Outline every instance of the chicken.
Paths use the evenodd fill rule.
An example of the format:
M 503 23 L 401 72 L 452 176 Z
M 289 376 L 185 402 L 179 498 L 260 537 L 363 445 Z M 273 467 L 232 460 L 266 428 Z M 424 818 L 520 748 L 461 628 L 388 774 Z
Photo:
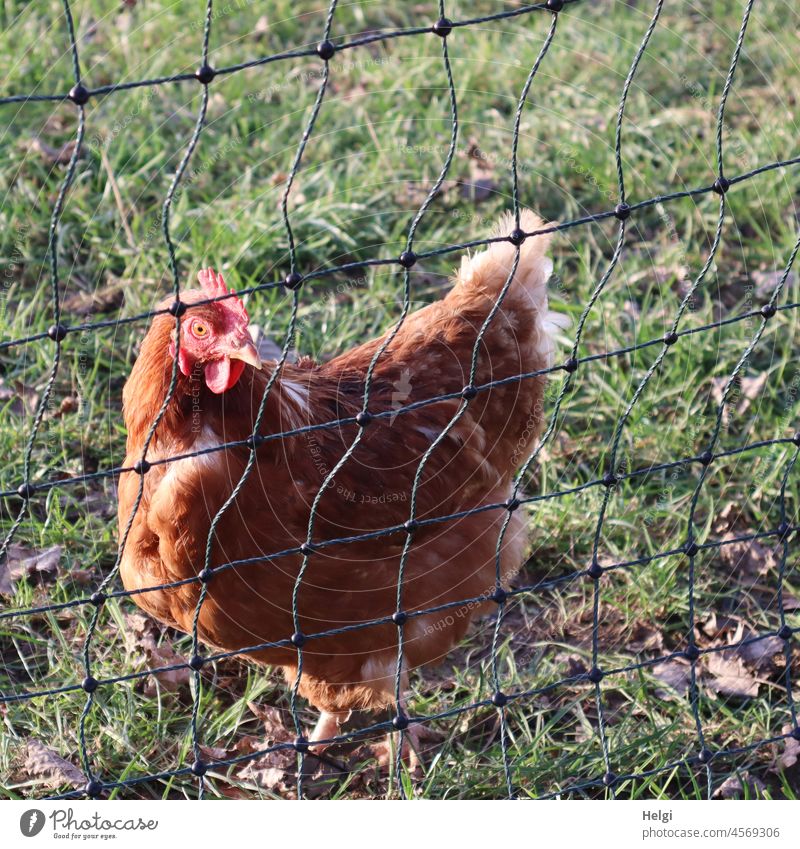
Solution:
M 297 598 L 300 635 L 311 635 L 391 616 L 396 612 L 399 563 L 408 532 L 411 536 L 400 601 L 406 614 L 470 598 L 482 600 L 407 618 L 403 629 L 402 688 L 410 670 L 442 660 L 465 634 L 471 620 L 494 607 L 496 542 L 507 511 L 495 508 L 432 524 L 423 521 L 506 501 L 513 491 L 513 474 L 531 450 L 543 420 L 544 375 L 508 382 L 477 393 L 460 419 L 430 455 L 415 500 L 418 526 L 407 531 L 412 483 L 421 458 L 460 407 L 461 395 L 399 413 L 399 408 L 443 394 L 459 393 L 468 382 L 471 353 L 478 333 L 511 271 L 516 249 L 510 241 L 499 241 L 463 261 L 448 296 L 409 315 L 375 366 L 369 401 L 370 421 L 362 426 L 351 420 L 362 408 L 366 371 L 385 335 L 321 364 L 306 359 L 282 366 L 269 395 L 258 432 L 266 436 L 345 418 L 352 422 L 260 442 L 251 475 L 217 525 L 211 552 L 211 567 L 252 559 L 212 575 L 199 615 L 198 634 L 206 645 L 228 651 L 284 640 L 298 632 L 292 617 L 292 595 L 303 558 L 299 552 L 269 557 L 305 543 L 314 496 L 363 426 L 362 437 L 350 458 L 335 472 L 318 504 L 312 543 L 400 526 L 392 533 L 312 548 Z M 192 305 L 228 292 L 221 276 L 210 270 L 199 273 L 202 288 L 181 293 L 188 308 L 181 321 L 177 386 L 148 448 L 149 470 L 122 474 L 119 485 L 119 524 L 121 538 L 143 487 L 121 561 L 121 578 L 129 591 L 192 578 L 203 569 L 210 523 L 241 477 L 251 452 L 247 444 L 219 450 L 221 444 L 250 438 L 261 398 L 277 364 L 262 363 L 248 331 L 248 315 L 239 297 Z M 312 740 L 329 740 L 352 710 L 378 710 L 394 704 L 399 627 L 392 621 L 305 640 L 299 693 L 321 712 Z M 481 344 L 475 385 L 543 369 L 553 362 L 553 336 L 565 317 L 548 312 L 546 285 L 553 264 L 546 256 L 549 234 L 524 240 L 515 277 Z M 174 317 L 164 314 L 155 316 L 124 390 L 124 418 L 128 433 L 126 467 L 140 461 L 146 436 L 165 399 L 176 353 Z M 178 586 L 133 594 L 131 599 L 162 623 L 190 633 L 202 584 L 192 580 Z M 512 511 L 499 562 L 505 587 L 521 567 L 526 549 L 524 510 Z M 294 645 L 262 648 L 244 655 L 254 661 L 282 667 L 288 682 L 296 680 L 298 657 Z M 525 210 L 520 223 L 527 232 L 543 227 L 540 218 Z M 496 232 L 508 237 L 515 223 L 506 215 Z M 164 464 L 155 461 L 199 450 L 206 453 Z

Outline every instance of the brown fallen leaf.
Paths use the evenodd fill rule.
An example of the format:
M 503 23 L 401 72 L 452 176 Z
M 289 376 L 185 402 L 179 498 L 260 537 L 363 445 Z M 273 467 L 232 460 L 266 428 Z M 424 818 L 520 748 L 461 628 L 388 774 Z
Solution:
M 266 754 L 249 762 L 234 775 L 238 780 L 248 782 L 259 788 L 283 794 L 292 789 L 296 781 L 295 777 L 297 765 L 296 753 L 291 749 L 283 749 Z
M 682 658 L 675 658 L 653 666 L 652 674 L 674 691 L 683 696 L 688 690 L 691 678 L 691 668 L 689 662 Z M 656 690 L 656 695 L 660 698 L 666 698 L 670 692 L 663 690 Z
M 459 182 L 459 190 L 462 198 L 475 203 L 479 203 L 489 198 L 498 189 L 498 184 L 493 180 L 489 178 L 477 178 L 467 181 Z
M 87 780 L 85 774 L 77 767 L 57 754 L 38 740 L 30 739 L 27 743 L 25 760 L 23 766 L 24 771 L 31 777 L 42 778 L 46 786 L 52 789 L 56 789 L 65 785 L 69 785 L 75 788 L 86 786 Z
M 236 778 L 258 788 L 270 791 L 284 797 L 294 797 L 296 792 L 297 756 L 293 749 L 288 748 L 268 753 L 252 760 L 235 774 Z M 304 758 L 303 775 L 304 794 L 309 798 L 317 798 L 328 795 L 335 784 L 347 775 L 346 767 L 337 767 L 330 759 L 321 760 L 310 754 Z
M 706 682 L 709 688 L 720 696 L 740 698 L 751 698 L 758 695 L 759 683 L 748 670 L 741 658 L 732 650 L 717 652 L 706 655 L 704 664 L 707 671 Z
M 800 741 L 791 736 L 784 739 L 784 748 L 775 766 L 776 770 L 786 770 L 796 765 L 800 759 Z M 784 725 L 781 730 L 781 734 L 788 734 L 793 731 L 793 726 L 789 725 Z
M 660 651 L 664 646 L 663 634 L 660 630 L 640 621 L 636 621 L 633 626 L 627 641 L 627 648 L 634 652 L 655 651 Z
M 235 800 L 248 800 L 252 798 L 250 793 L 246 790 L 230 785 L 223 784 L 217 788 L 218 792 L 225 798 Z
M 701 619 L 695 629 L 695 636 L 701 648 L 706 648 L 729 645 L 740 642 L 745 636 L 745 627 L 743 621 L 737 617 L 722 615 L 712 611 L 702 619 Z M 748 636 L 753 636 L 749 631 Z
M 713 793 L 713 798 L 730 799 L 740 799 L 745 797 L 745 787 L 749 792 L 748 794 L 750 798 L 761 798 L 766 789 L 766 784 L 756 776 L 752 776 L 748 771 L 742 773 L 729 776 Z
M 494 164 L 491 158 L 481 149 L 479 140 L 475 137 L 471 137 L 468 141 L 466 148 L 458 152 L 459 157 L 468 161 L 470 172 L 477 175 L 484 174 L 491 174 L 494 170 Z
M 756 671 L 761 672 L 774 666 L 773 658 L 778 654 L 783 654 L 784 648 L 783 640 L 776 636 L 770 636 L 739 646 L 736 650 L 737 654 L 747 663 L 754 667 Z
M 754 377 L 748 376 L 741 377 L 729 390 L 723 415 L 723 422 L 727 425 L 729 419 L 731 406 L 738 400 L 736 408 L 737 414 L 742 415 L 750 406 L 752 401 L 758 397 L 767 379 L 767 373 L 763 372 Z M 711 385 L 711 396 L 718 406 L 722 401 L 729 378 L 720 376 L 712 378 Z
M 125 289 L 128 281 L 118 278 L 108 278 L 104 284 L 90 291 L 79 290 L 65 298 L 63 305 L 65 311 L 72 314 L 84 316 L 99 313 L 106 313 L 111 312 L 119 308 L 123 302 Z
M 751 517 L 745 513 L 744 508 L 741 502 L 732 501 L 728 501 L 716 515 L 712 524 L 712 528 L 714 535 L 719 537 L 727 531 L 740 530 L 745 531 L 749 525 Z
M 0 403 L 15 399 L 16 395 L 15 390 L 5 384 L 5 379 L 0 377 Z
M 0 380 L 0 402 L 11 401 L 9 411 L 15 415 L 34 414 L 39 404 L 40 396 L 36 390 L 20 381 L 16 379 L 13 383 L 13 387 L 5 385 L 4 381 Z
M 229 747 L 200 744 L 199 749 L 204 758 L 209 762 L 222 761 L 246 754 L 251 754 L 267 747 L 265 740 L 251 735 L 244 735 Z
M 294 735 L 286 726 L 283 721 L 283 712 L 274 706 L 262 705 L 249 700 L 247 704 L 250 710 L 259 720 L 264 725 L 265 735 L 260 745 L 262 748 L 277 743 L 286 742 L 294 739 Z
M 737 413 L 741 415 L 749 408 L 751 402 L 755 400 L 760 394 L 767 380 L 767 372 L 761 372 L 757 377 L 742 377 L 740 389 L 741 400 L 737 408 Z
M 758 299 L 769 298 L 775 290 L 783 275 L 783 271 L 774 270 L 772 271 L 753 271 L 750 276 L 755 284 L 755 294 Z M 784 284 L 784 290 L 792 289 L 796 284 L 797 277 L 794 272 L 790 272 Z
M 783 607 L 786 612 L 800 610 L 800 600 L 787 591 L 784 591 L 783 598 Z
M 51 165 L 58 164 L 67 164 L 70 160 L 75 149 L 76 143 L 74 139 L 59 147 L 54 147 L 43 141 L 40 137 L 36 137 L 29 142 L 28 147 L 28 151 L 40 154 L 46 163 Z
M 187 662 L 183 656 L 177 653 L 166 639 L 158 642 L 159 632 L 154 623 L 142 615 L 133 613 L 125 616 L 128 627 L 126 634 L 126 643 L 128 650 L 140 654 L 146 664 L 152 667 L 168 666 Z M 177 692 L 181 687 L 190 684 L 190 669 L 184 666 L 177 669 L 158 672 L 153 676 L 161 687 L 168 692 Z M 150 678 L 146 682 L 144 691 L 146 695 L 155 695 L 157 691 L 157 683 Z
M 14 593 L 14 584 L 20 579 L 34 579 L 42 581 L 56 577 L 63 547 L 55 545 L 38 552 L 20 545 L 12 543 L 7 549 L 6 558 L 0 565 L 0 593 L 9 595 Z
M 82 569 L 73 569 L 69 571 L 69 576 L 73 582 L 79 586 L 85 587 L 97 580 L 97 575 L 90 570 Z
M 259 39 L 265 37 L 269 32 L 269 21 L 268 16 L 265 14 L 259 17 L 252 29 L 251 34 L 254 38 Z
M 765 546 L 757 540 L 733 542 L 719 547 L 719 558 L 722 563 L 733 572 L 751 582 L 777 568 L 778 562 L 773 551 Z M 727 533 L 722 537 L 723 541 L 734 539 L 736 534 Z
M 200 744 L 199 747 L 201 754 L 209 761 L 220 761 L 231 757 L 230 751 L 225 748 L 205 745 Z

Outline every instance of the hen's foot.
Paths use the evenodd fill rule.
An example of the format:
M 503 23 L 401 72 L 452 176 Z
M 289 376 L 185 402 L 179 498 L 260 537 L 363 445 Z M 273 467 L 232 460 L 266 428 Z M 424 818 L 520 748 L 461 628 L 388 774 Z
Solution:
M 422 764 L 419 756 L 423 734 L 421 727 L 417 725 L 410 725 L 404 732 L 402 736 L 403 740 L 402 744 L 401 759 L 413 777 L 420 777 L 423 771 Z M 380 766 L 386 768 L 395 766 L 401 734 L 394 732 L 389 734 L 380 742 L 373 744 L 372 750 Z
M 313 754 L 320 754 L 333 744 L 331 740 L 341 734 L 341 726 L 349 718 L 351 711 L 332 712 L 322 711 L 319 719 L 309 738 L 309 751 Z

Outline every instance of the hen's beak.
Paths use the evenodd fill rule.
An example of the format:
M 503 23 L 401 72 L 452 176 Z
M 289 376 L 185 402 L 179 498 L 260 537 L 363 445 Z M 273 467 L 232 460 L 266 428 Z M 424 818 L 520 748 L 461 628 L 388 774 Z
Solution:
M 227 352 L 229 357 L 233 359 L 238 359 L 258 370 L 262 368 L 262 362 L 255 345 L 250 339 L 246 339 L 239 346 L 233 347 Z

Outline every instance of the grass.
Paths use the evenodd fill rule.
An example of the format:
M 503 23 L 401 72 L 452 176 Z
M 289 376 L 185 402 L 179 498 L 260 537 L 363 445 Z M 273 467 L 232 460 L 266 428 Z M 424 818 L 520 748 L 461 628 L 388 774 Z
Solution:
M 438 38 L 421 36 L 374 44 L 333 58 L 330 87 L 289 204 L 303 270 L 401 252 L 411 219 L 442 166 L 450 131 L 448 96 Z M 58 249 L 64 319 L 71 325 L 135 315 L 152 308 L 172 286 L 160 226 L 161 201 L 193 128 L 200 88 L 189 82 L 125 91 L 89 102 L 86 145 L 61 221 Z M 172 225 L 184 286 L 201 265 L 214 264 L 237 289 L 281 278 L 288 270 L 287 245 L 277 206 L 319 82 L 320 61 L 304 58 L 244 71 L 213 81 L 206 129 L 174 206 Z M 651 3 L 610 1 L 567 6 L 523 116 L 519 150 L 521 198 L 548 218 L 561 221 L 609 209 L 617 202 L 612 136 L 621 86 L 652 12 Z M 716 0 L 702 4 L 667 4 L 630 92 L 621 148 L 630 201 L 709 184 L 714 179 L 716 109 L 741 17 L 742 3 Z M 418 229 L 418 251 L 485 236 L 498 213 L 510 207 L 509 159 L 515 102 L 548 28 L 549 14 L 536 13 L 455 31 L 449 41 L 459 107 L 459 144 L 448 181 Z M 76 134 L 73 105 L 0 106 L 0 260 L 4 266 L 0 338 L 11 339 L 43 331 L 52 322 L 46 249 L 49 216 L 66 168 L 52 156 Z M 587 320 L 582 357 L 661 338 L 708 254 L 718 211 L 715 195 L 643 209 L 630 220 L 621 262 Z M 68 335 L 53 397 L 32 454 L 33 481 L 68 478 L 121 464 L 125 436 L 119 413 L 121 388 L 145 328 L 140 324 L 114 324 L 103 330 Z M 623 435 L 619 460 L 630 470 L 699 454 L 712 431 L 721 388 L 759 325 L 751 319 L 680 338 L 650 382 Z M 797 237 L 800 170 L 787 167 L 761 175 L 734 188 L 717 258 L 682 326 L 695 328 L 757 308 L 766 301 Z M 629 798 L 702 798 L 706 771 L 664 768 L 697 750 L 697 736 L 684 685 L 668 686 L 656 667 L 611 675 L 602 685 L 612 768 L 621 775 L 653 770 L 649 777 L 625 781 L 616 792 Z M 725 169 L 730 176 L 797 154 L 796 12 L 777 0 L 756 3 L 726 114 Z M 90 86 L 194 70 L 198 63 L 202 21 L 199 4 L 161 0 L 127 7 L 91 0 L 74 8 L 83 72 Z M 64 547 L 55 580 L 17 582 L 9 607 L 22 608 L 85 596 L 115 561 L 114 486 L 106 479 L 49 490 L 20 528 L 15 541 L 28 548 Z M 93 768 L 104 778 L 134 777 L 187 764 L 191 693 L 141 681 L 100 688 L 86 726 Z M 568 682 L 507 709 L 514 782 L 522 796 L 549 793 L 603 774 L 593 686 Z M 658 346 L 581 366 L 554 434 L 526 484 L 531 494 L 567 489 L 602 476 L 616 425 Z M 598 658 L 603 668 L 626 667 L 682 647 L 689 622 L 686 557 L 670 556 L 608 574 L 602 581 Z M 548 686 L 591 665 L 591 583 L 583 580 L 519 598 L 504 621 L 500 653 L 503 689 L 510 692 Z M 698 554 L 696 576 L 697 642 L 710 647 L 776 628 L 778 573 L 767 541 Z M 304 288 L 296 348 L 317 358 L 327 358 L 389 327 L 398 312 L 402 277 L 392 265 L 322 279 Z M 796 310 L 775 315 L 746 365 L 720 437 L 719 451 L 792 434 L 797 426 Z M 700 471 L 696 464 L 626 479 L 611 498 L 600 546 L 601 562 L 623 561 L 675 548 L 686 540 L 689 503 Z M 698 539 L 768 530 L 779 525 L 779 484 L 795 448 L 783 444 L 735 455 L 712 466 L 697 503 Z M 497 798 L 505 793 L 496 710 L 482 709 L 437 722 L 414 794 L 430 798 Z M 76 608 L 0 621 L 1 690 L 16 693 L 77 683 L 90 610 Z M 0 50 L 9 58 L 0 92 L 64 92 L 72 83 L 61 3 L 1 1 Z M 710 670 L 701 679 L 699 711 L 710 748 L 735 748 L 778 735 L 790 721 L 780 653 L 758 665 L 734 652 L 727 656 L 758 682 L 756 695 L 734 698 L 715 691 Z M 25 741 L 38 739 L 77 763 L 81 692 L 3 705 L 0 793 L 8 798 L 46 795 L 54 789 L 23 768 Z M 212 62 L 217 67 L 317 41 L 326 13 L 320 4 L 275 0 L 265 22 L 259 4 L 219 4 L 211 32 Z M 226 751 L 265 731 L 250 703 L 288 708 L 286 688 L 277 677 L 231 660 L 203 672 L 202 740 Z M 592 488 L 530 507 L 534 549 L 521 582 L 533 583 L 587 567 L 602 493 Z M 17 488 L 34 407 L 49 372 L 53 347 L 46 339 L 0 351 L 0 490 Z M 409 706 L 414 714 L 435 713 L 488 697 L 492 621 L 482 621 L 443 667 L 416 676 Z M 618 227 L 611 221 L 566 230 L 555 241 L 554 307 L 576 320 L 611 257 Z M 713 763 L 714 788 L 738 774 L 744 795 L 798 798 L 798 767 L 778 768 L 783 742 Z M 92 644 L 93 674 L 104 679 L 146 667 L 142 650 L 127 639 L 129 601 L 108 603 Z M 336 11 L 336 37 L 433 21 L 435 5 L 352 2 Z M 396 785 L 359 749 L 350 755 L 350 775 L 322 780 L 318 792 L 341 797 L 395 793 Z M 283 292 L 268 290 L 249 298 L 248 309 L 265 334 L 282 341 L 290 310 Z M 411 277 L 416 304 L 439 298 L 458 254 L 419 262 Z M 210 795 L 290 795 L 230 772 L 213 773 Z M 117 795 L 151 798 L 195 795 L 194 782 L 182 777 L 144 783 Z M 447 2 L 454 20 L 514 7 L 514 2 Z M 796 554 L 791 549 L 783 588 L 787 599 L 800 599 Z M 158 639 L 186 657 L 190 640 L 168 632 Z M 796 474 L 787 487 L 787 514 L 797 515 Z M 797 275 L 790 276 L 783 303 L 798 301 Z M 7 499 L 0 517 L 5 534 L 17 504 Z M 595 787 L 575 795 L 611 795 Z M 800 669 L 794 650 L 795 700 Z

